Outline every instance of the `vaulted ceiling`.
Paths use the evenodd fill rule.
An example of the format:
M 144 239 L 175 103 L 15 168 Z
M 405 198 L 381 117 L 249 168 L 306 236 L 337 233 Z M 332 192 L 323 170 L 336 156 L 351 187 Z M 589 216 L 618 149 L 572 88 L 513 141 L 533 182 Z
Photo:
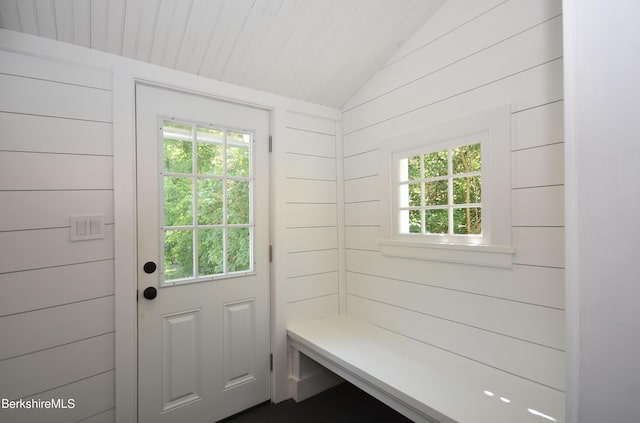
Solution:
M 340 108 L 431 15 L 445 0 L 0 0 L 0 27 L 79 45 L 243 86 L 311 102 Z

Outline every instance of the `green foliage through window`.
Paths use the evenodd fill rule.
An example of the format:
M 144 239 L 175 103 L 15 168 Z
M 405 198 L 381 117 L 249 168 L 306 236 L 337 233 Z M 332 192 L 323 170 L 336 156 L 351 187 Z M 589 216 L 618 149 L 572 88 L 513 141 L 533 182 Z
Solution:
M 481 143 L 455 147 L 413 156 L 399 160 L 399 203 L 400 233 L 464 235 L 478 235 L 482 233 L 482 212 Z
M 251 134 L 242 132 L 165 121 L 163 125 L 162 153 L 163 169 L 161 179 L 163 190 L 163 208 L 164 216 L 162 234 L 164 257 L 164 281 L 171 281 L 250 271 L 252 267 L 252 228 L 251 201 L 252 195 Z

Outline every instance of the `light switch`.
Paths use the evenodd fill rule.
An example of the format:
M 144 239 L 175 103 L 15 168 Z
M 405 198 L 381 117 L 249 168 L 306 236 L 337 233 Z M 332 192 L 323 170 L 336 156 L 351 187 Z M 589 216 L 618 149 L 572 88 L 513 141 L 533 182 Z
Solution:
M 70 241 L 79 241 L 99 239 L 105 238 L 105 230 L 104 215 L 93 215 L 89 216 L 70 216 L 70 227 L 71 231 L 70 236 Z
M 103 224 L 100 219 L 97 219 L 93 218 L 89 220 L 90 231 L 90 235 L 98 235 L 102 232 L 102 228 Z
M 86 235 L 87 231 L 87 224 L 86 220 L 77 220 L 76 223 L 76 235 L 78 236 L 82 236 Z

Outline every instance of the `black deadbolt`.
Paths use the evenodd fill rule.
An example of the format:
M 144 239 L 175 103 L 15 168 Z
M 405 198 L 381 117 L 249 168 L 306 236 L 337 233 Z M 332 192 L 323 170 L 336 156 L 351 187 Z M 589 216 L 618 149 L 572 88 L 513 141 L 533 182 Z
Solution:
M 143 291 L 143 295 L 145 299 L 152 300 L 156 298 L 157 294 L 157 289 L 154 287 L 148 287 Z
M 143 269 L 145 273 L 150 274 L 154 273 L 157 267 L 155 263 L 151 261 L 144 263 Z

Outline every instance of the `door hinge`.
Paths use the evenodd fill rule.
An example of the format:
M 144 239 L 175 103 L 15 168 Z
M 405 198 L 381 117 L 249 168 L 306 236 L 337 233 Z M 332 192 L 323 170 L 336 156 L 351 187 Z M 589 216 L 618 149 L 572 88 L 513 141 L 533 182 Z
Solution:
M 136 301 L 138 301 L 139 297 L 139 290 L 136 290 Z
M 271 135 L 269 137 L 269 152 L 272 152 L 273 146 L 273 139 Z
M 272 262 L 273 260 L 273 250 L 272 245 L 269 245 L 269 262 Z
M 273 354 L 270 354 L 270 370 L 272 373 L 273 369 Z

